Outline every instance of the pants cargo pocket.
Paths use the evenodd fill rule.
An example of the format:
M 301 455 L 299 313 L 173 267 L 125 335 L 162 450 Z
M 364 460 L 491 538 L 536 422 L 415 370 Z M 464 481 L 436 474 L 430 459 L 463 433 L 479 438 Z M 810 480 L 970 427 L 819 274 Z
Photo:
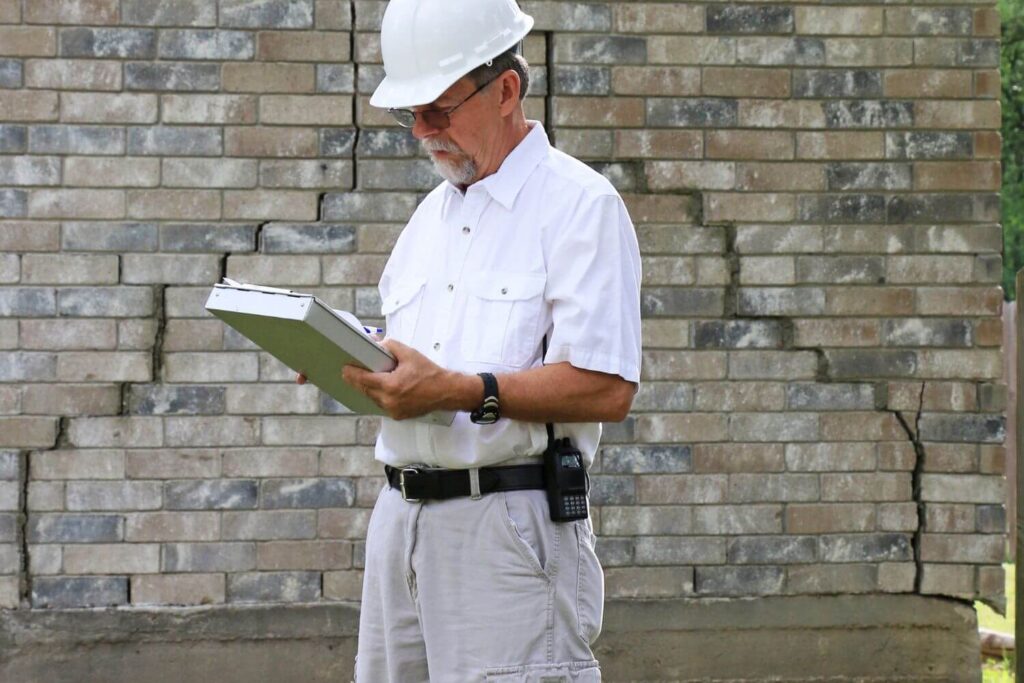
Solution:
M 583 641 L 590 645 L 595 641 L 601 632 L 603 619 L 604 583 L 603 572 L 595 551 L 596 539 L 587 521 L 582 520 L 575 523 L 576 538 L 578 547 L 577 605 L 578 632 Z
M 599 665 L 595 659 L 590 661 L 576 661 L 553 664 L 532 664 L 507 666 L 490 668 L 485 673 L 487 683 L 600 683 L 601 677 Z

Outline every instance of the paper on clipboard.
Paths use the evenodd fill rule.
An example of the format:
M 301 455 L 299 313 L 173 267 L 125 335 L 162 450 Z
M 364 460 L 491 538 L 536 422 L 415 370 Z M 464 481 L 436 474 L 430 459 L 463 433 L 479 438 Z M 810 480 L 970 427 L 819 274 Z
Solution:
M 358 365 L 374 372 L 386 372 L 395 368 L 395 359 L 389 352 L 369 336 L 356 317 L 331 308 L 313 295 L 276 288 L 243 284 L 225 278 L 225 283 L 215 285 L 206 303 L 206 309 L 296 372 L 304 374 L 310 382 L 355 413 L 383 415 L 383 410 L 364 394 L 345 382 L 341 376 L 341 368 L 348 364 Z M 449 411 L 437 411 L 414 419 L 434 424 L 449 426 L 453 421 L 456 413 Z

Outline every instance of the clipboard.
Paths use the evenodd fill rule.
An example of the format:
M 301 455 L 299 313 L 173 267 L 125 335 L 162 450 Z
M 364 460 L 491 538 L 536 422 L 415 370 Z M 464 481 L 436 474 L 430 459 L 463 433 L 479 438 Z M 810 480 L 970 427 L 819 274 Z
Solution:
M 389 372 L 396 366 L 395 358 L 362 329 L 312 295 L 280 289 L 235 283 L 228 284 L 215 284 L 205 305 L 206 310 L 233 328 L 296 372 L 304 374 L 311 383 L 357 414 L 384 415 L 384 411 L 368 397 L 344 381 L 340 375 L 343 365 L 353 364 L 375 372 Z M 432 424 L 450 426 L 456 417 L 453 411 L 436 411 L 413 419 Z

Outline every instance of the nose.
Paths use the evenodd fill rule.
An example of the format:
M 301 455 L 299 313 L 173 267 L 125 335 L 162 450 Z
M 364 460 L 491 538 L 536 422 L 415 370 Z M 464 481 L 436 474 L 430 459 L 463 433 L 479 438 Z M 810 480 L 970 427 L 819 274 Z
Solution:
M 415 122 L 411 130 L 414 137 L 418 140 L 422 140 L 437 135 L 442 130 L 432 126 L 426 122 L 422 116 L 416 115 Z

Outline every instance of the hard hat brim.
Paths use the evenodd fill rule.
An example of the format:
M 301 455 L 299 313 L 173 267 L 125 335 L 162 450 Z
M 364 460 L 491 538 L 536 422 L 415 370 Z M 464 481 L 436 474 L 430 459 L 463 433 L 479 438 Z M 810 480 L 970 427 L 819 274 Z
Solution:
M 386 109 L 397 108 L 408 108 L 430 104 L 443 94 L 452 85 L 479 66 L 509 50 L 526 37 L 534 25 L 533 17 L 523 14 L 521 23 L 512 40 L 491 54 L 487 54 L 474 65 L 446 74 L 440 74 L 428 79 L 419 79 L 402 81 L 386 75 L 371 96 L 370 106 Z

